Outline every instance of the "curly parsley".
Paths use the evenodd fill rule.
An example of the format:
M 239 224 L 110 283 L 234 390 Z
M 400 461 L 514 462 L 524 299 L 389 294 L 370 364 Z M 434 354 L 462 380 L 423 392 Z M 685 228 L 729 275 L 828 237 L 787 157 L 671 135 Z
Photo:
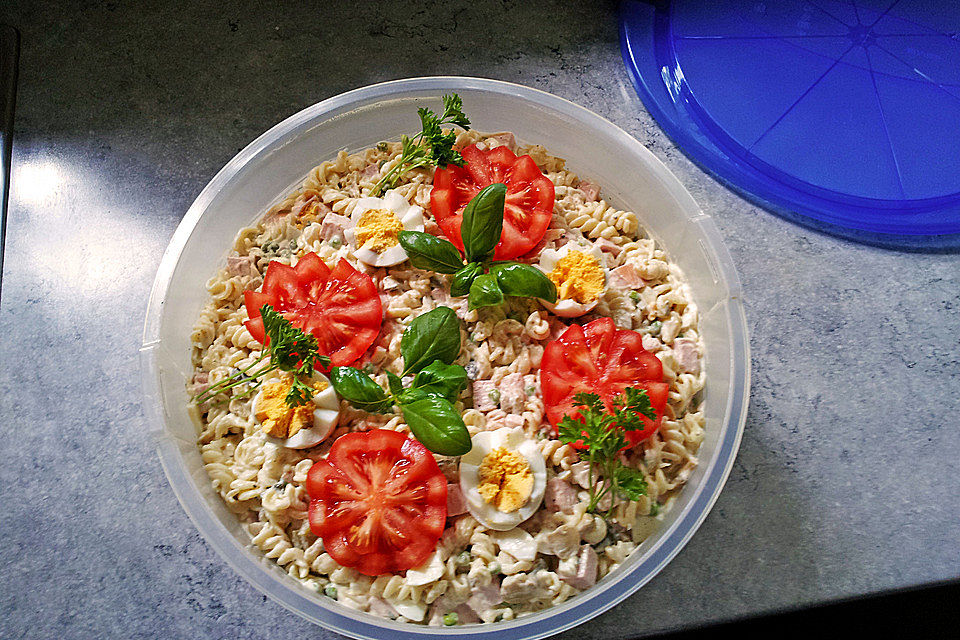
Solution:
M 585 450 L 580 456 L 590 463 L 590 482 L 588 511 L 597 512 L 600 501 L 607 495 L 616 496 L 633 501 L 646 494 L 647 486 L 641 471 L 624 465 L 620 459 L 619 453 L 627 444 L 625 432 L 644 429 L 641 415 L 653 420 L 656 416 L 646 391 L 629 387 L 611 401 L 611 411 L 607 411 L 599 395 L 591 393 L 579 393 L 574 396 L 575 409 L 578 417 L 567 415 L 559 422 L 559 440 Z
M 316 364 L 327 367 L 331 364 L 329 357 L 319 354 L 316 337 L 302 331 L 269 305 L 263 305 L 260 310 L 264 325 L 268 346 L 252 364 L 219 381 L 192 398 L 198 404 L 207 401 L 233 388 L 246 384 L 251 385 L 241 393 L 232 395 L 229 399 L 243 398 L 253 393 L 263 384 L 263 376 L 272 371 L 281 370 L 292 374 L 293 380 L 291 387 L 285 397 L 285 402 L 292 407 L 305 404 L 313 398 L 314 389 L 300 379 L 312 375 Z M 263 364 L 268 357 L 270 363 Z
M 443 125 L 455 125 L 463 129 L 469 129 L 470 121 L 462 111 L 462 100 L 458 94 L 442 96 L 444 110 L 439 116 L 429 109 L 424 107 L 417 109 L 423 130 L 411 138 L 405 135 L 401 137 L 402 150 L 398 162 L 377 182 L 370 195 L 379 195 L 387 188 L 393 188 L 403 174 L 413 169 L 428 166 L 445 167 L 450 164 L 463 167 L 464 161 L 459 151 L 453 148 L 457 136 L 454 131 L 443 132 Z

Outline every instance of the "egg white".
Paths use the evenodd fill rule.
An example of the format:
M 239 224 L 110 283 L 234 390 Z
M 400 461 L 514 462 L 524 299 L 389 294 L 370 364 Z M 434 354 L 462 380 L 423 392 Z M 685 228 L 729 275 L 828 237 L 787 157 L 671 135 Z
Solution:
M 339 400 L 328 378 L 319 372 L 314 372 L 311 380 L 313 384 L 325 382 L 326 386 L 323 390 L 315 393 L 312 400 L 316 407 L 313 412 L 313 427 L 302 429 L 292 436 L 284 439 L 267 435 L 267 440 L 281 446 L 293 449 L 303 449 L 312 447 L 320 443 L 330 435 L 336 426 L 339 418 Z M 252 402 L 251 410 L 255 420 L 263 390 L 261 389 Z
M 559 250 L 544 249 L 541 254 L 539 265 L 540 270 L 549 275 L 556 267 L 558 262 L 569 254 L 572 249 L 591 255 L 597 259 L 604 277 L 604 292 L 606 288 L 606 270 L 601 250 L 595 246 L 583 246 L 572 242 L 562 246 Z M 540 300 L 543 305 L 557 316 L 570 318 L 582 316 L 596 307 L 603 292 L 603 290 L 596 300 L 589 303 L 579 303 L 574 300 L 558 298 L 556 304 Z
M 403 225 L 404 230 L 411 231 L 424 231 L 423 209 L 416 205 L 412 205 L 394 189 L 385 193 L 383 198 L 373 197 L 365 197 L 358 200 L 351 215 L 352 226 L 344 231 L 345 239 L 355 247 L 354 254 L 358 260 L 374 267 L 382 267 L 393 266 L 407 260 L 408 256 L 402 246 L 398 244 L 379 253 L 368 248 L 357 247 L 355 228 L 364 213 L 370 210 L 387 209 L 395 213 Z
M 501 531 L 512 529 L 532 516 L 543 500 L 546 484 L 546 468 L 543 456 L 536 442 L 526 437 L 521 428 L 504 427 L 493 431 L 486 431 L 478 433 L 472 437 L 472 449 L 460 459 L 460 485 L 466 500 L 467 508 L 477 521 L 490 529 Z M 495 506 L 485 501 L 479 490 L 479 469 L 485 456 L 501 447 L 524 457 L 529 465 L 534 479 L 533 487 L 528 501 L 516 511 L 505 513 L 497 510 Z

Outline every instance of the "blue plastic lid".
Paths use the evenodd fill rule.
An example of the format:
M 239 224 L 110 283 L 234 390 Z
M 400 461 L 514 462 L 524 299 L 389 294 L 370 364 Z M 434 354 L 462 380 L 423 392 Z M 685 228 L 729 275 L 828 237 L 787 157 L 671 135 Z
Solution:
M 956 0 L 673 0 L 652 4 L 627 0 L 621 6 L 621 39 L 624 59 L 646 108 L 685 152 L 727 183 L 762 200 L 829 225 L 881 234 L 923 235 L 960 233 L 960 3 Z

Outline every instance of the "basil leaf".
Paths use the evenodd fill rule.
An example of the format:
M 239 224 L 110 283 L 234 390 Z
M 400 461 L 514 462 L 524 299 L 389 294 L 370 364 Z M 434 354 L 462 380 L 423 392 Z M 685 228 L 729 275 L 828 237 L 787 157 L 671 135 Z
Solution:
M 485 274 L 477 277 L 472 284 L 469 293 L 468 306 L 471 310 L 476 308 L 497 305 L 503 303 L 504 297 L 503 293 L 499 287 L 496 276 L 489 274 Z
M 485 260 L 490 257 L 501 237 L 506 189 L 506 185 L 499 183 L 494 183 L 484 188 L 469 202 L 464 210 L 461 228 L 461 236 L 464 244 L 467 260 L 471 262 L 477 262 Z
M 461 365 L 447 364 L 435 361 L 416 374 L 412 383 L 411 390 L 421 391 L 428 395 L 445 398 L 452 403 L 456 402 L 461 391 L 466 387 L 467 381 L 466 370 Z
M 456 273 L 452 279 L 450 293 L 452 297 L 461 297 L 467 295 L 475 278 L 483 273 L 483 268 L 481 264 L 477 263 L 470 263 L 458 271 Z
M 513 262 L 497 263 L 490 266 L 490 273 L 496 275 L 498 284 L 505 295 L 539 298 L 551 303 L 555 303 L 557 299 L 557 290 L 553 282 L 539 269 L 531 265 Z
M 447 307 L 439 307 L 416 317 L 401 337 L 400 351 L 405 363 L 404 373 L 417 372 L 436 360 L 450 365 L 458 356 L 460 349 L 460 322 L 453 310 Z
M 398 237 L 401 245 L 407 253 L 411 263 L 416 268 L 448 274 L 453 274 L 464 266 L 459 250 L 451 242 L 423 232 L 405 230 L 400 232 Z
M 459 412 L 448 400 L 432 396 L 425 396 L 401 405 L 400 409 L 408 426 L 415 437 L 432 452 L 448 456 L 459 456 L 469 452 L 472 447 L 470 436 Z
M 403 390 L 402 382 L 400 377 L 393 373 L 388 370 L 386 373 L 390 390 L 394 395 L 399 395 Z
M 356 408 L 372 413 L 388 413 L 392 409 L 393 403 L 386 395 L 383 389 L 368 375 L 357 369 L 350 367 L 334 367 L 330 373 L 330 379 L 337 394 L 348 401 Z

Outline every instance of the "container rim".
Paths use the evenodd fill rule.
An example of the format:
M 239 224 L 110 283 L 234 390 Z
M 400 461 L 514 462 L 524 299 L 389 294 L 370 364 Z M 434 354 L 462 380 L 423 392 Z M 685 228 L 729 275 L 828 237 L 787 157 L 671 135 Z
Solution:
M 201 191 L 178 226 L 160 262 L 148 302 L 140 354 L 144 412 L 154 436 L 162 467 L 182 507 L 205 539 L 231 567 L 265 595 L 295 613 L 326 628 L 356 638 L 375 640 L 387 632 L 400 637 L 455 636 L 461 639 L 487 638 L 493 633 L 504 640 L 534 640 L 572 628 L 612 608 L 652 579 L 682 548 L 699 527 L 716 500 L 732 468 L 745 424 L 750 384 L 749 344 L 739 279 L 731 257 L 713 220 L 702 212 L 678 179 L 641 143 L 619 127 L 590 110 L 547 92 L 508 82 L 475 77 L 435 76 L 395 80 L 362 87 L 326 99 L 295 113 L 256 138 L 222 168 Z M 494 624 L 439 628 L 393 622 L 310 597 L 309 592 L 276 567 L 269 567 L 226 529 L 197 490 L 181 456 L 177 438 L 165 432 L 158 356 L 163 305 L 178 261 L 195 226 L 214 199 L 241 168 L 305 126 L 324 120 L 351 107 L 412 92 L 440 94 L 460 90 L 473 90 L 517 98 L 557 112 L 581 124 L 619 139 L 627 150 L 644 157 L 649 167 L 702 233 L 709 265 L 727 294 L 724 302 L 730 321 L 731 338 L 730 385 L 740 383 L 742 392 L 728 395 L 715 453 L 698 486 L 684 489 L 694 494 L 672 523 L 634 564 L 564 603 L 513 621 Z

